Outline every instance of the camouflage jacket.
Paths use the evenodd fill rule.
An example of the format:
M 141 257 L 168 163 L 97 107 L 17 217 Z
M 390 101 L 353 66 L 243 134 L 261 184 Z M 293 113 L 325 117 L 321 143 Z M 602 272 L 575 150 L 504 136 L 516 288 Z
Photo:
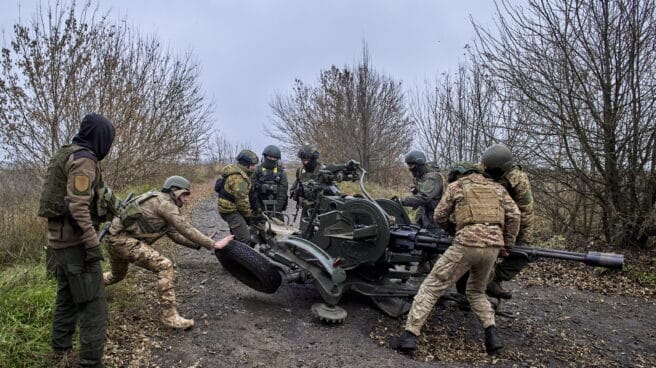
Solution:
M 516 237 L 520 224 L 520 213 L 518 207 L 502 185 L 493 181 L 492 179 L 487 179 L 481 174 L 474 173 L 465 176 L 450 184 L 447 188 L 435 211 L 434 218 L 435 222 L 445 229 L 455 227 L 449 220 L 450 215 L 460 206 L 464 204 L 463 178 L 480 183 L 487 183 L 492 186 L 496 192 L 501 205 L 504 211 L 504 226 L 500 226 L 495 224 L 484 224 L 478 223 L 466 225 L 456 231 L 453 243 L 465 246 L 478 247 L 500 247 L 504 246 L 508 248 L 514 246 Z
M 249 197 L 251 186 L 251 182 L 250 175 L 245 167 L 240 164 L 231 164 L 226 166 L 221 170 L 221 174 L 224 178 L 224 187 L 226 192 L 230 195 L 234 197 L 234 201 L 220 196 L 218 200 L 218 209 L 220 213 L 231 213 L 238 212 L 245 217 L 250 217 L 252 213 Z
M 522 170 L 521 166 L 515 165 L 512 170 L 504 174 L 505 175 L 496 181 L 503 185 L 518 206 L 521 213 L 521 222 L 519 232 L 517 236 L 517 241 L 530 243 L 533 239 L 534 225 L 534 205 L 530 182 L 526 173 Z
M 158 191 L 155 191 L 144 194 L 146 197 L 139 205 L 143 217 L 142 218 L 147 224 L 151 228 L 152 232 L 147 231 L 137 222 L 125 227 L 118 217 L 113 220 L 110 227 L 108 236 L 114 236 L 119 234 L 136 238 L 146 243 L 151 244 L 160 238 L 165 235 L 178 244 L 195 249 L 202 247 L 209 249 L 213 249 L 215 241 L 205 235 L 199 231 L 181 214 L 180 209 L 175 203 L 169 193 L 165 193 Z
M 423 227 L 428 227 L 431 225 L 434 211 L 442 195 L 444 183 L 444 177 L 437 168 L 427 167 L 426 171 L 422 175 L 413 178 L 413 195 L 402 199 L 402 205 L 418 209 L 416 216 L 416 222 Z
M 288 201 L 287 193 L 288 189 L 288 182 L 287 175 L 282 165 L 280 163 L 273 169 L 268 169 L 259 164 L 251 177 L 252 186 L 251 191 L 251 201 L 255 201 L 254 206 L 257 210 L 262 210 L 265 208 L 263 200 L 275 200 L 276 204 L 276 210 L 280 212 L 286 209 Z
M 63 170 L 65 177 L 66 193 L 64 198 L 67 214 L 65 215 L 48 219 L 48 246 L 56 249 L 65 248 L 83 243 L 88 248 L 97 247 L 99 243 L 96 231 L 97 224 L 92 220 L 92 208 L 96 194 L 96 189 L 101 180 L 100 170 L 95 155 L 88 150 L 78 150 L 68 156 L 63 165 Z

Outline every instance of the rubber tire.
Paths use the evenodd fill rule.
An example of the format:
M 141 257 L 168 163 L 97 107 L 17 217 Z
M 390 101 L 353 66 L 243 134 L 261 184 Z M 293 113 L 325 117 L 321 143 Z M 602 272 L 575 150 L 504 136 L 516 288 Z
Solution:
M 219 250 L 215 250 L 215 254 L 222 266 L 233 276 L 241 282 L 255 290 L 270 294 L 275 292 L 280 286 L 282 282 L 282 278 L 277 268 L 270 263 L 265 257 L 247 245 L 241 242 L 233 240 L 225 247 Z

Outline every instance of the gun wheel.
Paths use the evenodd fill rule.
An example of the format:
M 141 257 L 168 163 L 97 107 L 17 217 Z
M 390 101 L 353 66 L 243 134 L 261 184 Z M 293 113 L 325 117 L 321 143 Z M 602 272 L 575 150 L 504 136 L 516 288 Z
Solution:
M 316 303 L 312 305 L 311 309 L 313 316 L 322 322 L 328 324 L 334 325 L 338 325 L 344 322 L 347 316 L 347 312 L 342 308 L 338 306 L 330 306 L 324 303 Z
M 277 268 L 269 262 L 267 258 L 245 244 L 238 241 L 233 240 L 224 249 L 214 251 L 224 269 L 244 284 L 258 291 L 271 294 L 275 292 L 280 286 L 282 282 L 282 277 Z

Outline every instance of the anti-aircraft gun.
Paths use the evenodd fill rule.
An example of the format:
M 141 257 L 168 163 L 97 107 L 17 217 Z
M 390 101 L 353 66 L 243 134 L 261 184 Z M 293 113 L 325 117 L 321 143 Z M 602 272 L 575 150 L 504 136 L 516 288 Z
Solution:
M 314 201 L 307 217 L 301 221 L 301 230 L 265 214 L 266 220 L 253 228 L 254 241 L 259 244 L 259 253 L 242 244 L 229 246 L 216 253 L 224 267 L 242 282 L 257 290 L 272 293 L 278 289 L 282 281 L 313 284 L 319 292 L 324 302 L 312 305 L 312 313 L 321 320 L 340 324 L 346 317 L 346 311 L 337 305 L 344 293 L 351 290 L 368 297 L 388 315 L 398 317 L 409 309 L 409 299 L 417 293 L 419 284 L 416 279 L 423 276 L 416 266 L 421 261 L 434 255 L 444 253 L 453 239 L 443 231 L 427 231 L 411 224 L 402 206 L 397 202 L 385 199 L 373 200 L 364 186 L 366 171 L 354 160 L 344 164 L 331 166 L 322 171 L 315 182 L 303 190 L 311 191 Z M 624 260 L 623 255 L 597 252 L 579 253 L 517 245 L 510 252 L 531 258 L 542 257 L 579 261 L 594 266 L 622 268 Z M 358 180 L 364 197 L 342 195 L 334 183 L 345 180 Z

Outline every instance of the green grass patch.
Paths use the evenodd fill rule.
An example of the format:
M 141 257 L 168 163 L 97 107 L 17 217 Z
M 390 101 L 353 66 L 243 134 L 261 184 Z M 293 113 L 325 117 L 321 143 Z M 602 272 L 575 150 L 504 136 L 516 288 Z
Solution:
M 42 264 L 33 263 L 24 265 L 15 265 L 0 271 L 0 358 L 0 367 L 41 367 L 48 366 L 48 357 L 51 351 L 50 344 L 52 313 L 56 291 L 56 282 L 46 277 L 45 268 Z

